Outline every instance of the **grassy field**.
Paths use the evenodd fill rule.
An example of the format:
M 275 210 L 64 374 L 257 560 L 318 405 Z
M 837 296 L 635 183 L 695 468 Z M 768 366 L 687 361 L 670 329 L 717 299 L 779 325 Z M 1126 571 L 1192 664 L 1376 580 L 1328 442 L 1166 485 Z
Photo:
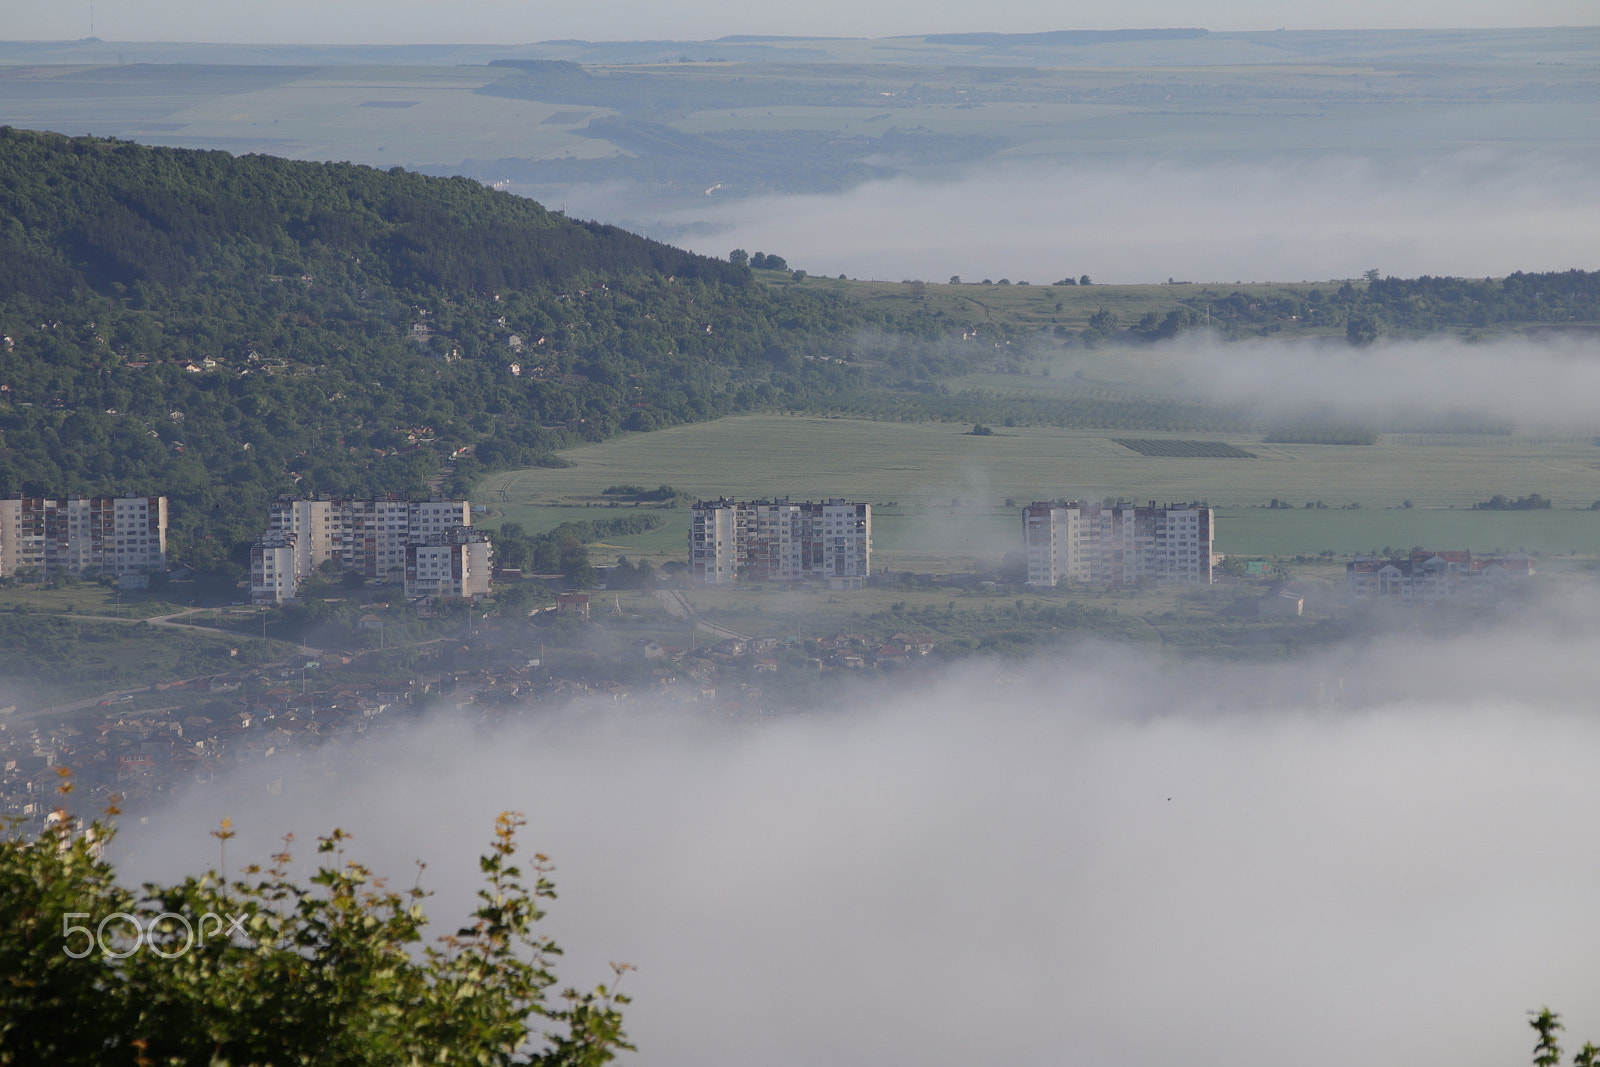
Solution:
M 165 599 L 161 595 L 136 591 L 122 592 L 95 584 L 88 584 L 47 589 L 37 585 L 0 585 L 0 612 L 20 609 L 28 612 L 62 613 L 132 619 L 143 619 L 174 614 L 185 610 L 182 606 Z
M 1257 508 L 1220 510 L 1218 514 L 1217 550 L 1249 556 L 1286 556 L 1332 550 L 1342 556 L 1386 548 L 1463 548 L 1482 553 L 1504 550 L 1523 550 L 1557 554 L 1600 555 L 1600 512 L 1547 510 L 1516 512 L 1492 512 L 1458 509 L 1273 510 Z
M 840 495 L 872 502 L 927 506 L 1063 497 L 1206 500 L 1218 507 L 1258 505 L 1277 497 L 1298 504 L 1321 499 L 1334 508 L 1357 502 L 1365 507 L 1397 507 L 1409 498 L 1418 507 L 1467 507 L 1496 493 L 1517 496 L 1539 491 L 1561 508 L 1586 507 L 1600 497 L 1600 450 L 1583 438 L 1484 437 L 1470 446 L 1421 434 L 1386 436 L 1374 446 L 1268 445 L 1252 434 L 1208 436 L 1258 453 L 1256 460 L 1139 456 L 1096 431 L 1019 427 L 976 438 L 959 425 L 757 414 L 630 436 L 565 452 L 573 467 L 505 472 L 486 478 L 475 495 L 491 506 L 588 502 L 609 484 L 667 482 L 690 494 L 813 498 Z M 1145 433 L 1149 438 L 1200 439 L 1207 435 Z
M 1385 436 L 1374 446 L 1268 445 L 1251 435 L 1212 436 L 1258 454 L 1256 460 L 1139 456 L 1095 432 L 1018 428 L 974 438 L 957 425 L 777 416 L 746 416 L 627 437 L 567 452 L 573 467 L 505 472 L 488 477 L 474 496 L 535 532 L 572 519 L 604 517 L 619 510 L 593 506 L 601 489 L 617 483 L 672 484 L 692 495 L 810 499 L 842 496 L 874 503 L 878 565 L 930 570 L 963 569 L 969 557 L 1002 551 L 1014 542 L 1019 521 L 1014 505 L 1045 498 L 1204 500 L 1221 509 L 1217 549 L 1231 553 L 1285 555 L 1415 545 L 1600 553 L 1600 512 L 1581 511 L 1600 497 L 1600 450 L 1582 438 Z M 681 509 L 659 512 L 670 520 L 664 529 L 615 543 L 620 550 L 679 558 L 686 540 L 687 513 Z M 1481 513 L 1470 506 L 1497 493 L 1515 497 L 1535 491 L 1553 499 L 1558 511 Z M 1264 508 L 1273 497 L 1290 502 L 1289 511 Z M 1309 510 L 1301 505 L 1318 499 L 1329 507 Z
M 620 554 L 633 559 L 649 558 L 659 562 L 684 556 L 689 524 L 689 510 L 685 508 L 650 508 L 650 513 L 666 520 L 661 528 L 641 534 L 615 538 L 595 546 L 592 554 L 598 563 L 609 564 Z M 479 524 L 493 528 L 506 521 L 520 523 L 528 533 L 544 533 L 564 523 L 601 520 L 632 514 L 634 510 L 600 504 L 574 502 L 555 506 L 535 504 L 499 503 L 493 506 L 491 519 Z
M 199 101 L 172 113 L 166 121 L 181 124 L 184 137 L 198 141 L 227 139 L 245 131 L 263 136 L 282 131 L 290 139 L 280 154 L 296 159 L 342 158 L 377 166 L 403 161 L 409 165 L 453 164 L 467 158 L 594 158 L 617 154 L 618 150 L 606 142 L 573 133 L 574 129 L 610 112 L 603 108 L 565 106 L 473 94 L 474 90 L 502 76 L 502 71 L 485 68 L 420 68 L 336 67 L 312 71 L 293 81 L 216 100 Z
M 695 588 L 686 595 L 699 618 L 751 636 L 825 637 L 840 633 L 863 632 L 883 638 L 894 632 L 925 632 L 928 621 L 958 614 L 977 627 L 979 617 L 1015 612 L 1019 598 L 1015 592 L 996 587 L 974 587 L 964 590 L 903 588 L 876 588 L 839 594 L 817 589 L 792 590 L 771 583 L 751 586 Z M 1190 610 L 1210 610 L 1227 603 L 1240 593 L 1233 589 L 1191 590 L 1156 588 L 1141 591 L 1088 588 L 1064 593 L 1025 594 L 1021 599 L 1024 608 L 1063 603 L 1070 600 L 1088 608 L 1103 608 L 1131 618 L 1159 615 L 1187 606 Z M 618 614 L 658 626 L 662 632 L 672 634 L 669 643 L 686 644 L 690 639 L 684 623 L 668 618 L 653 595 L 632 592 L 598 594 L 596 611 L 610 617 Z M 701 645 L 714 644 L 719 638 L 702 632 L 693 639 Z M 982 625 L 999 625 L 998 620 L 988 619 Z
M 17 703 L 34 710 L 53 704 L 92 697 L 103 693 L 236 669 L 241 661 L 229 654 L 232 643 L 211 634 L 189 633 L 177 628 L 108 621 L 90 621 L 66 615 L 18 614 L 0 613 L 0 704 Z

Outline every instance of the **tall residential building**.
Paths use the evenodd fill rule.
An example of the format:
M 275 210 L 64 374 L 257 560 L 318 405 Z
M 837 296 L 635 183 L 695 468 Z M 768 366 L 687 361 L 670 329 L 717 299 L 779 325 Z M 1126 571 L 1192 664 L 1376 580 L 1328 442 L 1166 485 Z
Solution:
M 405 573 L 405 546 L 429 534 L 471 524 L 471 510 L 468 501 L 410 501 L 394 495 L 382 499 L 364 500 L 298 499 L 284 496 L 270 504 L 268 533 L 285 535 L 294 540 L 299 577 L 308 576 L 325 561 L 332 560 L 341 571 L 352 571 L 378 581 L 399 582 Z
M 1147 508 L 1127 504 L 1105 505 L 1075 502 L 1035 502 L 1022 510 L 1029 585 L 1050 587 L 1067 580 L 1107 584 L 1132 584 L 1144 577 L 1159 583 L 1210 584 L 1212 580 L 1212 554 L 1215 526 L 1212 508 L 1172 503 L 1159 508 L 1153 500 Z
M 252 549 L 252 598 L 261 602 L 286 599 L 279 584 L 266 580 L 269 558 L 275 575 L 280 564 L 276 555 L 286 543 L 292 550 L 294 580 L 304 579 L 330 560 L 340 572 L 397 585 L 407 581 L 408 547 L 471 525 L 471 504 L 463 500 L 410 501 L 394 493 L 382 499 L 358 500 L 278 498 L 270 507 L 268 529 Z
M 271 533 L 258 538 L 252 546 L 251 559 L 251 585 L 253 601 L 280 603 L 295 598 L 297 582 L 300 577 L 296 564 L 295 542 L 291 536 L 279 533 Z
M 491 546 L 485 533 L 463 526 L 455 526 L 446 531 L 426 534 L 423 540 L 406 545 L 405 594 L 408 598 L 427 596 L 450 598 L 470 597 L 490 592 L 491 566 Z
M 688 550 L 692 579 L 707 584 L 726 584 L 737 580 L 774 581 L 827 580 L 831 588 L 861 588 L 870 573 L 871 537 L 871 505 L 841 500 L 794 503 L 786 499 L 744 502 L 721 499 L 694 504 Z
M 168 514 L 166 497 L 126 495 L 117 497 L 25 498 L 0 500 L 0 577 L 9 577 L 30 569 L 47 578 L 62 574 L 80 575 L 146 573 L 164 570 Z

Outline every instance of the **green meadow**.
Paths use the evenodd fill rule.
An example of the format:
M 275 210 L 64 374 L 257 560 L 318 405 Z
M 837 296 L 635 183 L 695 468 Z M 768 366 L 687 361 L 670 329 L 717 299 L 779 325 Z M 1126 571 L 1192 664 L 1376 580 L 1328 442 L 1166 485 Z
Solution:
M 1523 550 L 1555 554 L 1600 555 L 1600 512 L 1555 510 L 1497 512 L 1427 508 L 1344 511 L 1320 510 L 1272 510 L 1258 508 L 1219 510 L 1217 550 L 1247 556 L 1290 556 L 1331 550 L 1342 556 L 1389 548 L 1464 548 L 1480 553 Z
M 1247 555 L 1350 554 L 1386 547 L 1524 548 L 1551 553 L 1600 554 L 1600 511 L 1587 510 L 1600 496 L 1600 451 L 1589 438 L 1388 434 L 1371 446 L 1265 444 L 1257 434 L 1140 434 L 1141 438 L 1220 441 L 1256 453 L 1254 459 L 1143 455 L 1114 443 L 1107 431 L 1021 427 L 979 438 L 954 425 L 759 414 L 625 437 L 565 452 L 573 467 L 502 472 L 485 479 L 474 496 L 535 533 L 567 521 L 617 514 L 601 500 L 600 491 L 613 484 L 671 484 L 690 496 L 847 498 L 872 502 L 878 565 L 924 570 L 962 569 L 974 559 L 993 557 L 1018 542 L 1018 506 L 1036 499 L 1202 500 L 1219 509 L 1217 550 Z M 661 530 L 613 542 L 617 551 L 679 559 L 686 543 L 687 508 L 657 510 L 668 522 Z M 1513 498 L 1538 492 L 1555 502 L 1552 511 L 1486 512 L 1472 506 L 1498 493 Z M 1268 508 L 1274 498 L 1291 507 Z

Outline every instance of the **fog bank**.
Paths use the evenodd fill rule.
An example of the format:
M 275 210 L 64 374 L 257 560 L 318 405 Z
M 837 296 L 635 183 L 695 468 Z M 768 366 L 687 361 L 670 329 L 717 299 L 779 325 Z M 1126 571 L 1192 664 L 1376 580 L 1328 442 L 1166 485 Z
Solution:
M 1561 632 L 1402 642 L 1266 671 L 1160 668 L 1117 652 L 1093 652 L 1030 669 L 980 664 L 867 707 L 851 698 L 808 716 L 742 728 L 657 709 L 543 716 L 487 732 L 441 716 L 347 759 L 341 781 L 265 797 L 251 774 L 192 795 L 118 840 L 125 874 L 173 877 L 216 856 L 206 830 L 229 814 L 242 834 L 228 849 L 235 862 L 265 856 L 285 827 L 300 833 L 303 870 L 312 836 L 337 824 L 355 832 L 352 854 L 409 885 L 412 859 L 427 859 L 432 913 L 446 928 L 468 909 L 477 854 L 502 808 L 528 813 L 524 844 L 554 857 L 561 894 L 548 924 L 568 950 L 564 980 L 598 982 L 610 958 L 638 964 L 629 1027 L 644 1063 L 663 1065 L 1108 1062 L 1229 1066 L 1523 1062 L 1526 1009 L 1547 1003 L 1566 1013 L 1573 1044 L 1600 1034 L 1600 976 L 1591 965 L 1599 939 L 1600 822 L 1590 788 L 1600 745 L 1590 627 Z
M 1393 275 L 1499 276 L 1518 270 L 1600 269 L 1600 254 L 1590 236 L 1600 223 L 1600 205 L 1591 194 L 1593 163 L 1580 158 L 1512 154 L 1496 148 L 1387 163 L 1354 155 L 1247 161 L 1096 159 L 1060 167 L 1009 160 L 941 180 L 902 178 L 865 184 L 837 195 L 751 197 L 678 213 L 665 221 L 689 234 L 672 239 L 700 252 L 724 257 L 732 247 L 781 253 L 791 265 L 819 274 L 886 279 L 1007 278 L 1042 284 L 1086 273 L 1103 283 L 1321 280 L 1356 276 L 1372 267 Z M 601 199 L 583 210 L 626 211 Z
M 1163 391 L 1197 396 L 1225 404 L 1243 404 L 1289 420 L 1316 411 L 1377 426 L 1392 424 L 1420 428 L 1434 417 L 1462 413 L 1524 432 L 1542 429 L 1589 430 L 1600 424 L 1595 398 L 1600 395 L 1600 338 L 1594 335 L 1504 336 L 1480 342 L 1446 334 L 1417 338 L 1382 339 L 1368 347 L 1353 347 L 1342 339 L 1229 341 L 1198 331 L 1138 353 L 1117 352 L 1113 369 Z M 1080 358 L 1092 370 L 1096 356 L 1091 353 Z

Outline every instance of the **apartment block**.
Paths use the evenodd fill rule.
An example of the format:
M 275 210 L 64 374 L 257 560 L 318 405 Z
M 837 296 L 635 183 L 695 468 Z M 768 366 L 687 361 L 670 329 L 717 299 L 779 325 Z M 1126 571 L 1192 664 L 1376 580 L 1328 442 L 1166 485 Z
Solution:
M 407 544 L 404 586 L 406 598 L 425 596 L 451 598 L 470 597 L 487 594 L 490 590 L 492 550 L 486 534 L 464 526 L 455 526 L 446 531 L 427 533 L 422 540 Z
M 1029 585 L 1051 588 L 1063 581 L 1130 585 L 1144 577 L 1159 584 L 1211 584 L 1215 523 L 1212 508 L 1174 503 L 1159 508 L 1154 500 L 1146 508 L 1127 504 L 1096 504 L 1075 502 L 1036 502 L 1022 509 Z
M 59 575 L 116 575 L 164 571 L 168 518 L 167 497 L 127 495 L 118 497 L 20 498 L 0 500 L 0 577 L 9 577 L 28 570 L 47 578 Z
M 278 498 L 269 509 L 268 529 L 252 548 L 252 598 L 260 602 L 284 600 L 280 583 L 267 580 L 268 569 L 278 575 L 281 564 L 277 556 L 285 543 L 292 549 L 294 579 L 303 580 L 330 560 L 341 573 L 354 573 L 378 582 L 402 584 L 407 581 L 410 545 L 430 544 L 430 538 L 440 538 L 457 529 L 471 527 L 471 506 L 464 500 L 411 501 L 394 494 L 381 499 L 362 500 Z
M 787 581 L 826 580 L 833 589 L 860 588 L 870 574 L 871 542 L 871 504 L 834 499 L 821 502 L 792 502 L 784 498 L 768 501 L 736 501 L 725 499 L 694 504 L 689 542 L 690 572 L 693 580 L 706 584 L 724 584 L 736 581 Z
M 292 536 L 273 532 L 258 538 L 252 546 L 251 559 L 251 585 L 253 601 L 280 603 L 295 598 L 299 575 L 296 563 L 296 547 Z

